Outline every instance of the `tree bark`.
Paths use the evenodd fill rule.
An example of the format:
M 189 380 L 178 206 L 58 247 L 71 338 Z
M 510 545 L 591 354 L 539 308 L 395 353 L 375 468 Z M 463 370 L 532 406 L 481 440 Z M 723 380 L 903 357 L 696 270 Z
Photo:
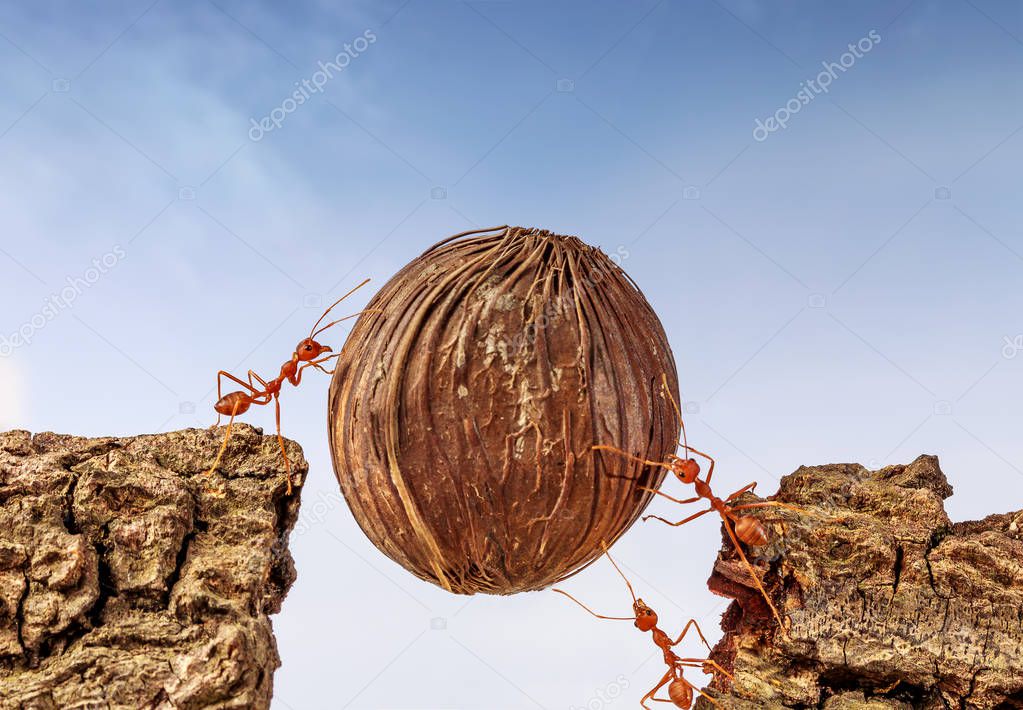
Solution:
M 773 540 L 763 547 L 746 550 L 789 628 L 783 635 L 728 541 L 724 544 L 709 582 L 712 591 L 736 599 L 722 618 L 725 635 L 711 656 L 734 673 L 734 683 L 721 678 L 710 691 L 725 708 L 822 708 L 828 710 L 852 708 L 1023 708 L 1023 546 L 1016 513 L 993 515 L 981 521 L 952 524 L 942 502 L 953 493 L 934 456 L 922 456 L 909 465 L 889 467 L 873 472 L 853 463 L 801 468 L 783 479 L 776 499 L 802 507 L 806 515 L 772 507 L 756 517 L 772 522 Z M 698 707 L 712 707 L 702 698 Z
M 297 516 L 299 496 L 285 497 L 284 465 L 276 439 L 244 424 L 237 425 L 217 473 L 209 478 L 201 475 L 214 461 L 224 429 L 183 431 L 124 438 L 90 438 L 14 431 L 0 434 L 0 709 L 101 708 L 269 708 L 274 671 L 280 664 L 268 614 L 276 613 L 296 574 L 286 541 Z M 286 443 L 296 474 L 304 475 L 308 468 L 297 444 Z

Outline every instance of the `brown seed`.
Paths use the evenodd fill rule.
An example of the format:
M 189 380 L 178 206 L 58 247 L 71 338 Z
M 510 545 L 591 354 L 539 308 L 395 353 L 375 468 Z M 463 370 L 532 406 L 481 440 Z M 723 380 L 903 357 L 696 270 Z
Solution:
M 676 449 L 677 422 L 671 403 L 660 394 L 662 373 L 677 400 L 676 368 L 662 326 L 636 285 L 603 252 L 577 239 L 534 229 L 504 227 L 447 238 L 407 265 L 376 294 L 366 308 L 381 310 L 361 315 L 342 351 L 330 390 L 329 423 L 332 458 L 340 486 L 358 523 L 376 547 L 417 576 L 453 592 L 506 594 L 544 588 L 590 563 L 637 519 L 652 495 L 638 489 L 660 484 L 664 469 L 633 464 L 611 453 L 590 451 L 595 443 L 615 446 L 646 459 L 661 460 Z

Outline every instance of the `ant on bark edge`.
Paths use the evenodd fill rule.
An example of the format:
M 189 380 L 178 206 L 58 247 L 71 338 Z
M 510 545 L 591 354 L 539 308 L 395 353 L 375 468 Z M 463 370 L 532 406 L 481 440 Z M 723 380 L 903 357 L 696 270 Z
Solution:
M 671 454 L 662 462 L 648 460 L 637 457 L 615 447 L 604 445 L 595 445 L 591 449 L 613 452 L 634 462 L 667 469 L 683 484 L 694 486 L 695 497 L 683 499 L 676 498 L 656 489 L 644 487 L 640 489 L 661 496 L 679 504 L 689 504 L 704 500 L 709 504 L 708 508 L 676 522 L 654 515 L 643 516 L 644 521 L 652 518 L 673 526 L 678 527 L 709 513 L 716 512 L 721 517 L 724 528 L 756 587 L 772 612 L 782 633 L 786 634 L 783 620 L 743 550 L 740 541 L 752 546 L 763 546 L 769 539 L 767 528 L 758 520 L 748 515 L 738 515 L 738 511 L 772 507 L 779 507 L 806 514 L 802 508 L 777 501 L 766 501 L 736 505 L 735 500 L 745 493 L 755 491 L 756 482 L 746 485 L 723 499 L 716 496 L 709 485 L 716 465 L 712 457 L 688 445 L 682 412 L 668 388 L 666 375 L 662 375 L 662 395 L 669 399 L 679 418 L 682 439 L 679 443 L 686 454 L 686 458 Z M 701 467 L 690 455 L 691 452 L 710 461 L 706 477 L 700 478 Z M 634 478 L 627 476 L 612 476 L 619 478 Z
M 648 710 L 647 701 L 673 703 L 676 707 L 689 710 L 694 700 L 694 690 L 716 706 L 721 706 L 718 702 L 684 678 L 684 669 L 689 668 L 700 668 L 705 674 L 722 675 L 734 680 L 733 676 L 713 660 L 680 657 L 672 649 L 684 640 L 691 627 L 695 629 L 701 640 L 710 652 L 710 647 L 695 619 L 690 619 L 677 639 L 673 639 L 657 626 L 659 616 L 641 598 L 637 598 L 630 582 L 609 553 L 606 543 L 602 543 L 604 553 L 625 582 L 633 599 L 633 617 L 614 617 L 598 614 L 568 593 L 556 588 L 552 591 L 566 596 L 592 615 L 599 619 L 632 621 L 641 632 L 651 631 L 653 643 L 661 650 L 664 662 L 669 668 L 657 684 L 640 700 L 640 705 Z M 669 699 L 654 698 L 657 691 L 667 684 Z
M 341 322 L 371 311 L 364 311 L 335 320 L 317 329 L 319 325 L 335 306 L 366 284 L 371 279 L 365 279 L 327 308 L 312 327 L 309 335 L 297 344 L 290 359 L 282 364 L 277 377 L 267 381 L 250 369 L 247 382 L 223 370 L 218 371 L 217 380 L 218 401 L 213 406 L 219 417 L 215 426 L 219 426 L 221 417 L 225 415 L 230 417 L 221 446 L 213 463 L 205 475 L 210 476 L 220 463 L 230 437 L 235 416 L 244 413 L 253 405 L 265 405 L 273 401 L 275 406 L 276 434 L 286 468 L 287 494 L 291 495 L 291 464 L 286 452 L 280 426 L 280 412 L 279 397 L 283 383 L 287 380 L 293 387 L 300 384 L 304 370 L 312 366 L 328 375 L 333 375 L 334 369 L 327 370 L 323 364 L 339 357 L 341 353 L 333 353 L 332 348 L 321 344 L 315 339 L 319 334 Z M 225 395 L 220 394 L 224 376 L 246 389 L 231 392 Z M 334 354 L 321 357 L 325 352 Z

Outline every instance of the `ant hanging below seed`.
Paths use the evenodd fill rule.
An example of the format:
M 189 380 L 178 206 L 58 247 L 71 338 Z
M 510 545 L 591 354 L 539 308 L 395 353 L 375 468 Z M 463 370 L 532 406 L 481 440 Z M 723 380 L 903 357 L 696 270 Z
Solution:
M 280 426 L 280 411 L 279 398 L 282 385 L 286 380 L 295 387 L 300 384 L 303 371 L 312 366 L 330 376 L 335 371 L 326 369 L 323 364 L 340 356 L 339 352 L 322 358 L 323 353 L 333 353 L 332 349 L 314 340 L 322 332 L 341 322 L 370 311 L 364 311 L 335 320 L 317 329 L 319 325 L 335 306 L 366 284 L 371 279 L 366 279 L 327 308 L 313 326 L 309 335 L 298 343 L 290 359 L 283 364 L 277 377 L 268 381 L 249 369 L 247 382 L 223 370 L 218 371 L 217 382 L 218 400 L 213 407 L 218 414 L 217 427 L 222 415 L 230 416 L 223 441 L 213 464 L 205 475 L 210 476 L 220 463 L 230 437 L 235 416 L 244 413 L 253 405 L 265 405 L 274 401 L 277 438 L 286 467 L 287 495 L 291 495 L 291 464 L 286 452 Z M 235 391 L 222 396 L 221 387 L 224 376 L 243 387 L 245 391 Z
M 756 482 L 746 485 L 723 499 L 716 497 L 709 486 L 714 471 L 715 461 L 709 455 L 688 446 L 684 421 L 681 411 L 669 390 L 666 376 L 662 375 L 662 392 L 671 402 L 678 416 L 683 440 L 679 442 L 688 457 L 684 459 L 675 455 L 669 455 L 664 463 L 639 458 L 617 448 L 604 445 L 596 445 L 591 448 L 612 452 L 638 463 L 665 468 L 672 473 L 684 484 L 693 485 L 696 496 L 685 499 L 679 499 L 652 488 L 641 489 L 659 495 L 679 504 L 690 504 L 704 499 L 710 504 L 709 508 L 676 522 L 671 522 L 660 516 L 650 515 L 643 516 L 644 521 L 653 518 L 672 526 L 681 526 L 708 513 L 715 512 L 721 517 L 723 525 L 743 563 L 747 568 L 755 586 L 763 597 L 784 635 L 785 627 L 780 615 L 744 552 L 739 540 L 751 546 L 762 546 L 768 542 L 768 531 L 760 521 L 748 515 L 738 515 L 737 511 L 771 507 L 779 507 L 803 513 L 808 512 L 795 506 L 775 501 L 767 501 L 737 505 L 733 502 L 744 493 L 755 491 Z M 690 452 L 709 460 L 709 466 L 705 480 L 700 478 L 701 467 L 696 460 L 689 456 Z M 627 476 L 612 476 L 620 478 L 632 478 Z
M 705 674 L 723 675 L 732 680 L 733 676 L 714 661 L 708 659 L 682 658 L 671 649 L 684 639 L 690 629 L 695 627 L 697 633 L 710 652 L 710 647 L 695 619 L 690 619 L 677 639 L 673 640 L 657 626 L 659 616 L 642 599 L 636 597 L 632 585 L 609 553 L 606 543 L 602 543 L 604 553 L 626 583 L 633 600 L 634 617 L 611 617 L 598 614 L 571 595 L 557 588 L 552 591 L 566 596 L 592 615 L 600 619 L 634 621 L 634 625 L 642 632 L 651 631 L 654 644 L 661 650 L 668 670 L 655 687 L 640 700 L 641 707 L 650 710 L 646 704 L 647 700 L 655 702 L 669 702 L 684 710 L 690 710 L 694 699 L 694 690 L 716 706 L 720 706 L 718 702 L 684 678 L 684 668 L 700 668 Z M 667 684 L 670 700 L 653 697 L 658 691 Z

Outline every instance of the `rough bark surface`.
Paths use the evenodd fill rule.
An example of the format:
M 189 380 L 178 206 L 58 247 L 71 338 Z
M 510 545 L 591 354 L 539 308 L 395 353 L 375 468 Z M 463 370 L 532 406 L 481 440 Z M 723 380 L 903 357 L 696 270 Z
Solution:
M 855 463 L 801 468 L 783 479 L 777 499 L 803 507 L 810 516 L 783 511 L 758 516 L 773 521 L 774 540 L 766 546 L 749 550 L 767 589 L 790 626 L 782 635 L 728 543 L 723 548 L 710 581 L 711 590 L 736 599 L 723 617 L 724 636 L 711 657 L 734 671 L 735 679 L 715 694 L 726 708 L 819 708 L 830 710 L 853 708 L 1023 708 L 1023 542 L 1015 513 L 993 515 L 980 522 L 951 523 L 942 502 L 953 493 L 934 456 L 920 456 L 914 463 L 870 471 Z M 712 707 L 702 698 L 698 707 Z
M 208 479 L 201 475 L 213 462 L 224 430 L 190 430 L 126 438 L 90 438 L 14 431 L 0 434 L 0 710 L 47 710 L 53 708 L 268 708 L 274 671 L 280 664 L 268 614 L 276 613 L 296 574 L 286 541 L 298 513 L 298 496 L 284 497 L 284 467 L 276 439 L 244 424 L 236 426 L 218 473 Z M 297 473 L 303 476 L 308 468 L 297 445 L 288 441 L 288 452 Z

